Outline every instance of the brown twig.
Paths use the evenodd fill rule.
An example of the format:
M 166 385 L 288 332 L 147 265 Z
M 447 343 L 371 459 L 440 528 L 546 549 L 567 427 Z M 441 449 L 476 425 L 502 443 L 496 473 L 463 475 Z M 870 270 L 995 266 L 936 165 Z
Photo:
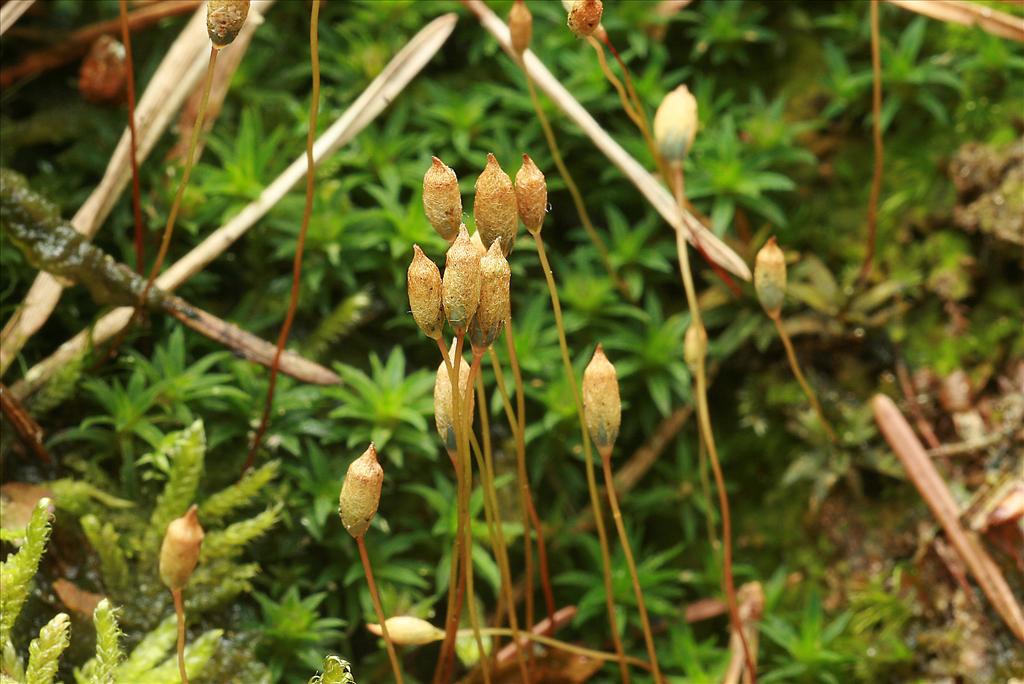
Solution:
M 261 419 L 248 454 L 243 473 L 252 467 L 264 435 L 268 427 L 275 391 L 281 356 L 288 339 L 296 311 L 301 287 L 301 276 L 305 242 L 312 211 L 314 195 L 315 163 L 313 150 L 316 133 L 320 88 L 320 69 L 318 43 L 318 24 L 320 0 L 313 0 L 311 14 L 309 39 L 310 43 L 312 75 L 312 89 L 306 145 L 307 166 L 305 204 L 293 261 L 293 275 L 288 309 L 278 337 L 275 355 L 271 366 L 267 392 Z M 195 124 L 198 129 L 202 126 L 202 114 L 205 104 L 205 98 Z
M 928 444 L 931 449 L 937 449 L 941 446 L 941 442 L 936 435 L 931 425 L 926 419 L 916 398 L 916 393 L 906 365 L 903 361 L 899 360 L 896 364 L 896 374 L 906 402 L 914 418 L 918 431 Z
M 72 33 L 52 47 L 28 54 L 18 63 L 10 67 L 0 70 L 0 87 L 6 88 L 19 80 L 65 64 L 85 53 L 96 39 L 103 35 L 116 36 L 121 28 L 121 18 L 103 21 L 84 27 Z M 137 30 L 153 24 L 164 18 L 181 14 L 191 11 L 200 4 L 200 0 L 168 0 L 131 12 L 127 18 L 129 30 Z
M 983 547 L 977 536 L 963 527 L 960 522 L 960 510 L 948 488 L 910 426 L 891 399 L 880 394 L 871 401 L 875 419 L 881 432 L 905 468 L 910 479 L 945 532 L 949 540 L 989 600 L 1016 638 L 1024 642 L 1024 615 L 1001 571 Z
M 51 458 L 43 445 L 43 431 L 41 427 L 26 410 L 20 402 L 4 384 L 0 383 L 0 406 L 3 416 L 8 420 L 23 443 L 32 450 L 39 459 L 48 464 L 53 463 Z
M 878 204 L 881 190 L 884 156 L 881 115 L 882 103 L 879 14 L 879 0 L 871 0 L 870 6 L 872 75 L 873 79 L 872 91 L 874 164 L 867 216 L 866 254 L 858 278 L 858 284 L 862 286 L 867 280 L 872 268 L 876 244 Z

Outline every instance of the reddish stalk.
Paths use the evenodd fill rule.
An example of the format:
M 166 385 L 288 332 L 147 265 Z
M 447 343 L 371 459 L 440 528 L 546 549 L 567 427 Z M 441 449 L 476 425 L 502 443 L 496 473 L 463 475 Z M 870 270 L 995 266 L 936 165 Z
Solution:
M 356 539 L 362 564 L 374 607 L 380 624 L 382 634 L 397 684 L 403 684 L 403 678 L 400 663 L 386 625 L 386 616 L 384 612 L 365 545 L 364 536 L 360 535 Z M 314 0 L 314 7 L 319 4 L 319 0 Z
M 536 530 L 538 558 L 541 584 L 549 619 L 554 620 L 556 608 L 551 585 L 546 543 L 543 530 L 543 526 L 536 509 L 529 484 L 528 472 L 525 465 L 525 400 L 523 378 L 515 346 L 511 320 L 506 322 L 506 343 L 515 385 L 516 399 L 517 437 L 516 441 L 517 453 L 517 469 L 521 461 L 524 496 L 532 528 Z M 532 564 L 528 564 L 527 586 L 532 588 Z M 533 621 L 528 619 L 527 624 L 533 625 Z M 528 606 L 533 603 L 530 597 Z
M 136 260 L 136 270 L 141 273 L 144 266 L 144 238 L 141 208 L 141 199 L 139 173 L 137 157 L 137 137 L 135 115 L 136 95 L 131 38 L 128 22 L 127 0 L 120 0 L 119 4 L 122 39 L 126 54 L 126 81 L 129 129 L 130 133 L 130 159 L 132 178 L 132 201 L 134 225 L 134 248 Z
M 318 19 L 321 0 L 313 0 L 310 27 L 310 41 L 312 72 L 312 90 L 306 148 L 307 166 L 305 204 L 293 262 L 293 273 L 289 304 L 285 319 L 279 334 L 274 358 L 271 366 L 267 393 L 259 426 L 255 434 L 244 468 L 243 473 L 252 467 L 264 435 L 268 427 L 275 391 L 281 356 L 288 339 L 297 308 L 301 286 L 301 275 L 305 242 L 313 206 L 315 173 L 313 148 L 316 135 L 316 126 L 320 88 L 320 67 L 318 51 Z M 202 126 L 201 118 L 197 118 L 196 126 L 197 130 Z
M 858 285 L 864 285 L 872 269 L 876 246 L 877 217 L 882 178 L 884 158 L 884 150 L 881 126 L 881 112 L 882 104 L 879 15 L 879 0 L 871 0 L 870 7 L 872 71 L 873 79 L 872 99 L 873 123 L 874 166 L 867 215 L 866 253 L 858 278 Z

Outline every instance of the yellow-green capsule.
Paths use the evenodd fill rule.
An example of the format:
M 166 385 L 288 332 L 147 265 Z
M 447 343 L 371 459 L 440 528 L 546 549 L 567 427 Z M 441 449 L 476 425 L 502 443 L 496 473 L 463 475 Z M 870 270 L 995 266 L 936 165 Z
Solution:
M 407 272 L 407 287 L 410 306 L 413 318 L 424 334 L 433 339 L 440 339 L 445 319 L 442 302 L 442 281 L 439 269 L 423 252 L 418 245 L 413 245 L 414 255 Z
M 545 176 L 535 164 L 528 154 L 523 154 L 523 163 L 516 176 L 515 183 L 515 190 L 518 215 L 530 233 L 537 233 L 542 227 L 547 211 L 547 192 Z
M 432 164 L 425 174 L 423 181 L 423 201 L 424 211 L 428 220 L 437 233 L 450 243 L 456 238 L 462 221 L 462 202 L 457 177 L 453 170 L 436 157 L 432 157 Z
M 621 402 L 616 370 L 603 351 L 602 345 L 598 344 L 594 354 L 584 373 L 582 388 L 585 419 L 592 442 L 600 450 L 609 449 L 613 447 L 618 435 L 621 423 Z
M 250 0 L 209 0 L 207 6 L 207 23 L 208 35 L 215 48 L 221 49 L 233 42 L 244 25 L 250 5 Z
M 784 253 L 778 246 L 774 237 L 771 237 L 759 251 L 756 257 L 754 273 L 754 283 L 758 298 L 763 308 L 770 317 L 775 318 L 781 314 L 787 287 L 787 273 Z
M 495 240 L 484 258 L 480 260 L 481 278 L 481 293 L 478 307 L 469 329 L 469 337 L 474 350 L 481 352 L 489 348 L 502 330 L 510 308 L 510 267 L 501 249 L 499 240 Z
M 486 167 L 476 181 L 473 211 L 476 225 L 485 246 L 489 247 L 495 240 L 500 240 L 503 253 L 507 255 L 511 250 L 515 240 L 518 227 L 516 197 L 512 182 L 508 175 L 504 172 L 493 154 L 488 154 Z
M 707 335 L 706 331 L 703 327 L 691 323 L 687 328 L 684 339 L 684 360 L 692 372 L 696 372 L 706 355 L 707 349 Z
M 445 636 L 445 632 L 425 620 L 411 616 L 396 616 L 384 620 L 390 640 L 395 644 L 407 646 L 415 646 L 427 644 L 442 640 Z M 377 636 L 384 636 L 380 624 L 369 623 L 365 626 L 373 634 Z
M 479 252 L 472 242 L 464 226 L 461 226 L 457 237 L 447 251 L 445 268 L 442 279 L 442 298 L 444 311 L 448 321 L 457 335 L 464 334 L 478 307 L 480 296 L 481 282 L 480 263 L 481 257 Z
M 351 463 L 345 475 L 339 497 L 339 514 L 345 528 L 354 539 L 364 535 L 378 509 L 383 481 L 383 471 L 378 461 L 375 445 L 371 442 L 366 451 Z
M 685 85 L 681 85 L 666 95 L 656 112 L 654 120 L 654 137 L 660 153 L 669 163 L 682 164 L 692 147 L 698 127 L 698 110 L 697 101 Z

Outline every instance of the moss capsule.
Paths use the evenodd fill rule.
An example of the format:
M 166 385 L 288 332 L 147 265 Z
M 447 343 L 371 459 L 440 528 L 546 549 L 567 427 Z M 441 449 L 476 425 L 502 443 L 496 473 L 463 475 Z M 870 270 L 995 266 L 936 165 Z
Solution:
M 598 344 L 594 354 L 584 373 L 582 389 L 586 424 L 592 441 L 599 450 L 611 449 L 616 441 L 621 423 L 621 403 L 616 370 L 603 351 L 602 345 Z
M 249 10 L 250 0 L 209 0 L 207 7 L 207 23 L 208 35 L 215 48 L 222 49 L 234 41 L 244 24 Z
M 496 239 L 500 239 L 502 251 L 506 255 L 510 252 L 514 243 L 518 227 L 516 197 L 511 179 L 502 169 L 493 154 L 488 154 L 486 167 L 476 181 L 473 211 L 476 225 L 485 246 L 490 246 Z
M 481 256 L 472 242 L 464 226 L 462 226 L 456 239 L 448 249 L 442 281 L 442 298 L 444 311 L 448 321 L 457 335 L 464 334 L 479 305 L 481 283 L 480 262 Z
M 510 309 L 510 280 L 511 274 L 509 265 L 501 250 L 499 241 L 495 240 L 484 258 L 480 260 L 481 276 L 481 293 L 478 307 L 469 329 L 469 337 L 474 350 L 486 350 L 500 334 Z
M 509 12 L 508 21 L 511 42 L 514 52 L 521 57 L 531 43 L 533 23 L 532 14 L 523 0 L 516 0 Z
M 184 515 L 171 521 L 166 530 L 161 547 L 159 561 L 159 573 L 162 581 L 171 591 L 180 590 L 186 586 L 198 562 L 204 533 L 198 519 L 198 507 L 193 504 Z
M 457 237 L 462 220 L 462 202 L 457 177 L 453 170 L 436 157 L 432 157 L 432 164 L 425 174 L 423 181 L 423 201 L 424 211 L 434 230 L 450 243 Z
M 523 164 L 517 174 L 515 181 L 515 189 L 517 209 L 520 218 L 528 230 L 532 233 L 536 233 L 541 229 L 547 210 L 547 194 L 546 181 L 544 175 L 529 156 L 524 153 L 523 158 Z
M 437 265 L 425 255 L 418 245 L 413 245 L 414 255 L 407 272 L 407 287 L 410 306 L 414 320 L 421 330 L 430 338 L 437 339 L 441 336 L 445 319 L 442 303 L 442 279 Z
M 354 539 L 364 535 L 378 509 L 383 481 L 383 471 L 378 461 L 375 445 L 372 442 L 362 455 L 351 463 L 344 478 L 339 498 L 339 514 L 345 528 Z
M 698 127 L 698 112 L 697 101 L 685 85 L 681 85 L 667 94 L 658 108 L 654 120 L 654 135 L 660 154 L 668 161 L 674 164 L 680 164 L 684 161 L 692 146 Z
M 754 273 L 754 283 L 758 298 L 762 306 L 768 315 L 773 318 L 780 315 L 782 309 L 787 287 L 787 273 L 784 253 L 778 246 L 774 237 L 771 237 L 759 251 L 756 257 Z

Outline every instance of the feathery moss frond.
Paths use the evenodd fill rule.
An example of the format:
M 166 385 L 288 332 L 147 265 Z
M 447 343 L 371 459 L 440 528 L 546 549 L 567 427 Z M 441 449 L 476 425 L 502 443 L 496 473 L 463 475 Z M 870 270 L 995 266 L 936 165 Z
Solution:
M 197 589 L 201 587 L 202 591 L 187 592 L 185 601 L 186 611 L 190 614 L 199 614 L 224 605 L 240 594 L 252 591 L 251 579 L 261 572 L 258 563 L 250 563 L 239 565 L 223 560 L 206 565 L 199 565 L 189 585 Z
M 77 516 L 81 516 L 91 510 L 95 510 L 94 503 L 97 502 L 108 508 L 125 509 L 135 507 L 133 502 L 114 496 L 83 480 L 75 480 L 66 478 L 50 482 L 47 486 L 54 493 L 54 501 L 58 508 L 65 510 Z
M 173 435 L 168 453 L 171 463 L 170 476 L 152 514 L 148 534 L 154 541 L 162 538 L 169 523 L 184 513 L 194 501 L 204 465 L 206 444 L 203 424 L 201 420 L 197 420 L 189 427 Z M 149 545 L 155 555 L 157 548 L 156 543 Z
M 321 321 L 317 328 L 310 336 L 304 350 L 311 358 L 320 358 L 330 345 L 348 333 L 363 321 L 373 301 L 368 292 L 360 291 L 342 300 L 328 316 Z
M 96 649 L 95 664 L 89 680 L 91 684 L 116 684 L 116 672 L 123 657 L 119 643 L 121 633 L 117 620 L 117 609 L 110 605 L 108 599 L 103 599 L 96 607 L 93 618 L 96 631 Z
M 5 644 L 10 637 L 11 629 L 21 610 L 28 595 L 31 583 L 45 549 L 51 530 L 50 500 L 44 497 L 37 503 L 25 532 L 25 542 L 20 550 L 0 564 L 0 644 Z
M 266 485 L 277 477 L 280 469 L 280 461 L 275 460 L 269 462 L 258 468 L 247 472 L 241 480 L 210 496 L 200 506 L 200 518 L 208 523 L 221 520 L 234 511 L 251 503 L 257 495 Z
M 206 563 L 210 561 L 223 558 L 230 559 L 241 553 L 245 546 L 250 542 L 266 533 L 277 521 L 282 506 L 280 503 L 269 508 L 252 518 L 232 524 L 222 530 L 209 532 L 204 540 L 201 553 L 201 562 Z
M 55 676 L 59 666 L 58 660 L 70 642 L 70 617 L 64 613 L 59 613 L 46 625 L 40 630 L 39 635 L 29 646 L 29 659 L 25 677 L 26 684 L 51 684 Z
M 174 615 L 170 615 L 144 637 L 117 670 L 117 682 L 138 682 L 151 670 L 166 658 L 168 653 L 174 646 L 176 639 L 176 619 Z
M 350 665 L 348 662 L 336 656 L 329 656 L 325 658 L 323 666 L 323 674 L 314 675 L 307 684 L 356 684 L 356 681 L 351 672 Z
M 127 589 L 130 577 L 128 564 L 123 552 L 119 535 L 111 523 L 101 524 L 98 518 L 93 515 L 87 515 L 81 519 L 80 523 L 87 538 L 99 557 L 103 584 L 108 591 L 121 592 Z
M 68 362 L 62 365 L 49 381 L 30 397 L 27 403 L 27 408 L 31 415 L 38 417 L 49 412 L 74 395 L 83 371 L 85 355 L 84 353 L 75 356 Z

